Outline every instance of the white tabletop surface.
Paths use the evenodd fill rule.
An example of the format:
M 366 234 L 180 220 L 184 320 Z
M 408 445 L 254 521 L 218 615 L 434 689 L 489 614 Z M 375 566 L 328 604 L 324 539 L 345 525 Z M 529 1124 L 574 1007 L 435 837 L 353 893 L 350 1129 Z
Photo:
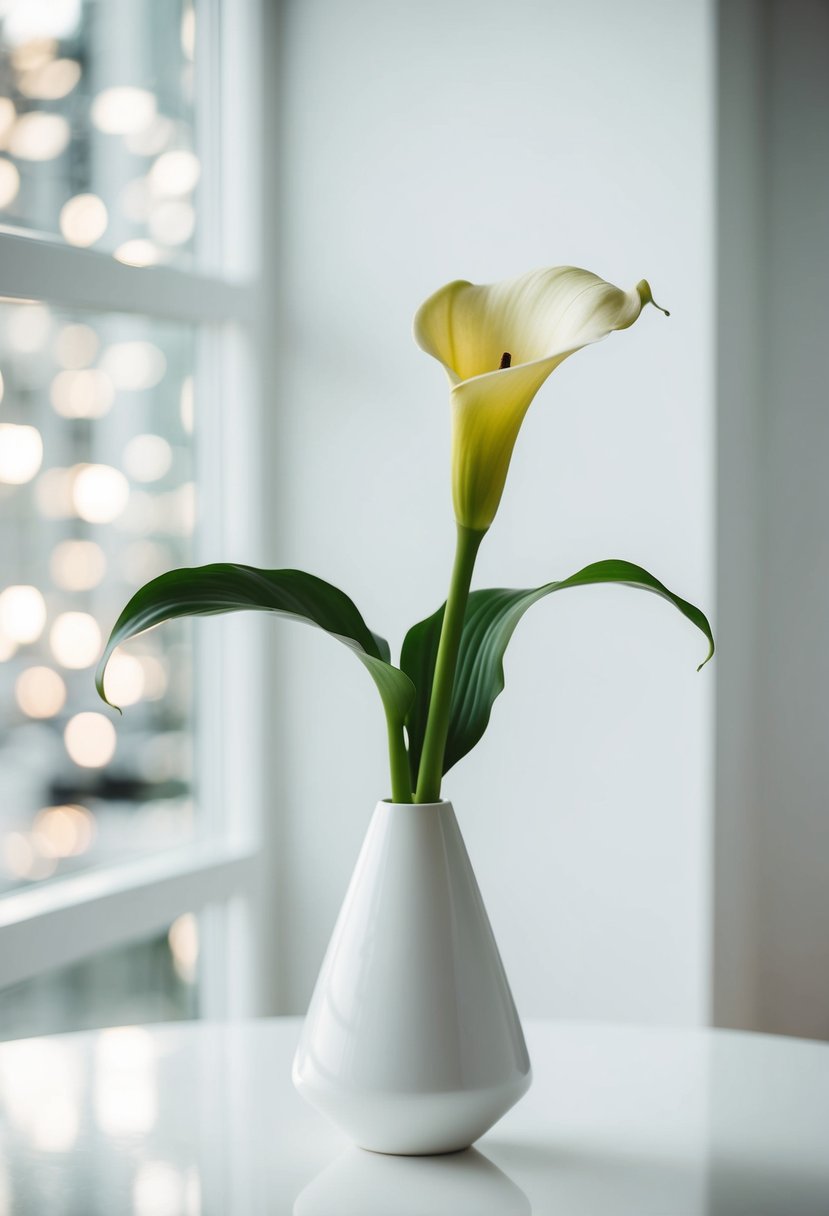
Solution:
M 300 1022 L 288 1019 L 230 1025 L 194 1024 L 113 1030 L 8 1043 L 0 1046 L 0 1216 L 280 1216 L 283 1212 L 303 1216 L 528 1216 L 829 1216 L 829 1045 L 732 1033 L 538 1023 L 526 1026 L 536 1079 L 528 1095 L 471 1151 L 441 1158 L 391 1158 L 355 1150 L 294 1093 L 289 1070 Z

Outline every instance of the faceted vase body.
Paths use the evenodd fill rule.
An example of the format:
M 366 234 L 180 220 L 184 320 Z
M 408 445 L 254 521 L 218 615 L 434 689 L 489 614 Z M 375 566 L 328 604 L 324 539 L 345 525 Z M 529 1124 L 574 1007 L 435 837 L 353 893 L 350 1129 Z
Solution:
M 526 1092 L 531 1080 L 530 1063 L 519 1020 L 478 886 L 450 802 L 420 805 L 378 803 L 317 982 L 294 1061 L 293 1080 L 299 1092 L 363 1148 L 391 1154 L 437 1154 L 465 1149 L 488 1129 Z

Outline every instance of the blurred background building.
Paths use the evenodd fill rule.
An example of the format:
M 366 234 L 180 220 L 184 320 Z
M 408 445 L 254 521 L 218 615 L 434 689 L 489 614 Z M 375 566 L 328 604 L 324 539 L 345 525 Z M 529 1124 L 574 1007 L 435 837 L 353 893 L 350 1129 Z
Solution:
M 137 586 L 171 566 L 221 558 L 308 569 L 343 587 L 392 646 L 444 598 L 452 546 L 446 393 L 439 371 L 412 346 L 410 320 L 419 302 L 449 278 L 489 281 L 544 264 L 578 263 L 627 288 L 645 275 L 673 315 L 647 314 L 632 332 L 568 361 L 540 394 L 520 439 L 502 509 L 481 555 L 477 585 L 534 586 L 611 555 L 639 562 L 712 615 L 720 654 L 698 677 L 699 638 L 663 604 L 616 589 L 581 591 L 533 610 L 510 647 L 505 690 L 484 743 L 447 778 L 520 1007 L 525 1015 L 737 1026 L 829 1038 L 829 820 L 826 813 L 827 407 L 822 359 L 829 204 L 829 6 L 821 0 L 586 0 L 582 3 L 479 0 L 0 0 L 0 1037 L 181 1017 L 301 1011 L 307 999 L 374 801 L 386 794 L 383 728 L 373 690 L 347 656 L 310 631 L 252 618 L 165 627 L 122 648 L 109 667 L 107 693 L 126 710 L 120 719 L 96 698 L 93 669 L 116 615 Z

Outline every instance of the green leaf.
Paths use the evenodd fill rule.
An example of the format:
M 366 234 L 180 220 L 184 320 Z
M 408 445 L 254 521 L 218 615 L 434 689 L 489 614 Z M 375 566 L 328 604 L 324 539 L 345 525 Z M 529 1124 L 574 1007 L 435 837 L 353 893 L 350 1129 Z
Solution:
M 180 617 L 213 615 L 244 610 L 262 610 L 317 626 L 349 647 L 366 667 L 379 690 L 386 712 L 401 724 L 416 693 L 408 677 L 390 663 L 390 650 L 387 641 L 371 632 L 352 600 L 335 586 L 299 570 L 265 570 L 227 562 L 169 571 L 143 586 L 127 604 L 113 628 L 96 673 L 96 688 L 108 705 L 103 683 L 107 663 L 116 646 L 160 623 Z
M 699 609 L 674 594 L 644 568 L 615 558 L 589 565 L 571 577 L 530 590 L 489 589 L 473 591 L 468 600 L 454 686 L 449 729 L 443 767 L 444 774 L 476 745 L 486 731 L 493 704 L 505 686 L 503 656 L 518 622 L 530 606 L 551 593 L 569 588 L 602 583 L 614 583 L 653 592 L 669 601 L 704 634 L 709 643 L 709 652 L 698 670 L 714 655 L 714 642 L 709 621 Z M 406 720 L 413 786 L 416 782 L 445 604 L 436 613 L 412 627 L 404 640 L 400 667 L 411 679 L 417 691 Z

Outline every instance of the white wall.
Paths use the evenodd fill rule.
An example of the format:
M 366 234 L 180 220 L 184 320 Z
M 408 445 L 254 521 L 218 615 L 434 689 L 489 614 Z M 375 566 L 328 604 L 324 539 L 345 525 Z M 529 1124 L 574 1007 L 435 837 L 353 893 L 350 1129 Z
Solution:
M 581 264 L 626 287 L 647 275 L 671 319 L 649 310 L 635 328 L 571 359 L 543 389 L 522 432 L 499 517 L 481 553 L 476 585 L 534 586 L 609 555 L 637 560 L 693 601 L 712 607 L 711 15 L 706 0 L 453 1 L 297 0 L 286 5 L 282 47 L 283 103 L 274 118 L 274 141 L 284 140 L 281 196 L 273 200 L 283 301 L 274 401 L 281 444 L 274 471 L 274 564 L 303 566 L 348 590 L 372 626 L 398 645 L 408 625 L 434 610 L 444 598 L 453 540 L 448 474 L 448 404 L 442 372 L 410 340 L 411 317 L 422 298 L 450 278 L 490 281 L 548 263 Z M 711 669 L 696 675 L 703 639 L 663 602 L 625 589 L 571 591 L 531 610 L 507 659 L 507 685 L 484 741 L 447 779 L 444 792 L 454 800 L 520 1009 L 527 1014 L 685 1023 L 704 1020 L 707 1012 L 710 790 Z M 388 792 L 382 716 L 373 688 L 357 663 L 336 645 L 293 625 L 282 632 L 274 674 L 291 706 L 274 739 L 275 814 L 282 814 L 279 935 L 283 1008 L 298 1011 L 306 1002 L 373 804 Z

